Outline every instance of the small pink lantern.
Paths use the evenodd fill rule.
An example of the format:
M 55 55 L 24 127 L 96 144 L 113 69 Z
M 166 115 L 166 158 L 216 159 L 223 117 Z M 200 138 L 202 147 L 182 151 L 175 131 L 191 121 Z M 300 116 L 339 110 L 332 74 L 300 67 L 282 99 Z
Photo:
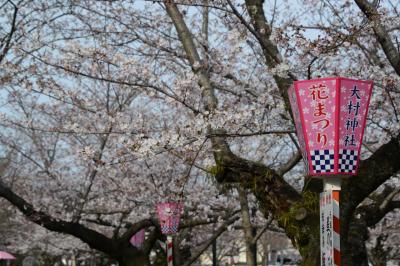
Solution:
M 157 206 L 157 210 L 158 218 L 160 223 L 161 231 L 164 234 L 174 234 L 178 232 L 178 231 L 180 220 L 181 213 L 183 209 L 183 205 L 182 203 L 172 202 L 167 202 L 165 203 L 158 203 Z
M 356 175 L 358 170 L 358 164 L 360 157 L 360 150 L 366 121 L 367 113 L 373 85 L 372 81 L 359 80 L 337 77 L 331 78 L 324 78 L 312 80 L 295 81 L 293 86 L 288 91 L 301 151 L 309 175 Z
M 130 240 L 130 243 L 134 246 L 138 248 L 141 248 L 143 244 L 145 237 L 145 231 L 146 230 L 142 229 L 139 231 L 134 235 L 132 237 Z
M 0 260 L 13 260 L 17 259 L 11 254 L 3 251 L 0 251 Z

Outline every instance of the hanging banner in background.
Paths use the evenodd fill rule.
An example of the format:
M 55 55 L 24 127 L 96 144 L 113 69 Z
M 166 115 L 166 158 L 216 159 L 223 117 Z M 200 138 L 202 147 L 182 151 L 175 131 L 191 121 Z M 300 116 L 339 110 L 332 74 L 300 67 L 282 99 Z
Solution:
M 175 202 L 165 202 L 163 203 L 158 203 L 156 207 L 157 209 L 157 213 L 161 229 L 162 234 L 175 234 L 178 232 L 181 214 L 183 210 L 183 203 Z
M 144 229 L 140 229 L 135 235 L 134 234 L 130 240 L 130 243 L 134 246 L 138 248 L 141 248 L 143 244 L 145 237 L 145 231 Z

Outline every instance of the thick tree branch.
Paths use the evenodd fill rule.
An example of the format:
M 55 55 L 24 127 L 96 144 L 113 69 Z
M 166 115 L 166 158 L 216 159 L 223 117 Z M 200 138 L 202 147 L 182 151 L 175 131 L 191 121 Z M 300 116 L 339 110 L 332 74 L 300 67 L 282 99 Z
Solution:
M 283 176 L 283 175 L 289 171 L 295 166 L 297 165 L 302 158 L 301 152 L 298 151 L 290 160 L 277 171 L 279 175 Z
M 272 42 L 269 38 L 272 31 L 266 19 L 263 8 L 264 0 L 246 0 L 245 2 L 247 10 L 251 19 L 251 22 L 256 33 L 256 37 L 262 47 L 266 63 L 271 69 L 275 67 L 283 62 L 282 56 L 280 54 L 277 45 Z M 293 81 L 297 79 L 292 73 L 288 72 L 288 77 L 283 77 L 275 74 L 274 77 L 276 83 L 279 89 L 280 93 L 284 100 L 286 110 L 291 114 L 290 104 L 288 94 L 287 92 L 289 87 L 292 85 Z M 242 17 L 241 21 L 244 19 Z
M 265 206 L 268 205 L 268 210 L 263 210 L 265 215 L 272 211 L 276 216 L 288 210 L 292 204 L 301 200 L 300 194 L 279 175 L 275 171 L 260 163 L 258 163 L 241 158 L 232 153 L 228 146 L 223 147 L 217 144 L 222 141 L 218 139 L 224 137 L 214 137 L 212 139 L 213 147 L 219 148 L 219 150 L 214 152 L 214 157 L 219 167 L 216 177 L 218 182 L 237 182 L 241 183 L 243 187 L 250 189 L 261 203 Z
M 367 159 L 360 162 L 360 165 L 358 175 L 343 181 L 342 188 L 343 186 L 342 195 L 343 199 L 350 203 L 350 208 L 354 208 L 359 204 L 382 184 L 400 170 L 400 133 L 394 138 L 393 138 L 387 143 L 383 145 L 371 156 Z
M 244 236 L 245 236 L 246 256 L 246 262 L 250 265 L 255 265 L 256 263 L 255 259 L 252 253 L 254 244 L 253 241 L 253 228 L 250 217 L 250 212 L 248 204 L 247 193 L 245 190 L 240 187 L 236 187 L 239 195 L 239 200 L 241 208 L 242 221 Z
M 394 209 L 400 209 L 400 201 L 392 201 L 390 204 L 393 208 Z
M 158 222 L 155 218 L 151 218 L 149 219 L 145 219 L 133 224 L 131 224 L 130 223 L 129 228 L 120 238 L 120 239 L 122 242 L 127 241 L 135 234 L 142 229 L 145 228 L 152 226 L 158 227 Z
M 368 227 L 372 227 L 376 225 L 380 221 L 390 212 L 400 207 L 399 201 L 393 201 L 393 198 L 400 192 L 400 188 L 387 187 L 377 195 L 373 195 L 374 201 L 373 203 L 367 205 L 363 205 L 359 206 L 356 210 L 356 214 L 362 215 L 365 220 Z
M 56 232 L 72 235 L 80 239 L 89 245 L 90 247 L 106 253 L 111 254 L 117 251 L 113 241 L 100 233 L 91 229 L 85 227 L 79 223 L 63 221 L 52 217 L 44 212 L 36 211 L 33 206 L 15 193 L 0 181 L 0 197 L 4 198 L 19 209 L 25 216 L 29 220 L 49 230 Z
M 274 67 L 279 64 L 283 61 L 277 47 L 269 38 L 271 34 L 272 30 L 268 24 L 264 13 L 263 6 L 263 0 L 245 0 L 246 7 L 251 19 L 251 22 L 256 32 L 256 36 L 258 40 L 264 51 L 265 57 L 266 55 L 267 63 L 270 67 Z
M 269 131 L 260 131 L 248 133 L 228 133 L 216 132 L 206 135 L 209 137 L 214 137 L 218 136 L 223 137 L 221 136 L 228 137 L 242 137 L 257 136 L 273 134 L 278 134 L 276 135 L 282 134 L 286 134 L 295 133 L 295 131 L 293 130 L 273 130 Z
M 365 15 L 371 24 L 378 42 L 380 43 L 385 54 L 390 63 L 398 75 L 400 75 L 400 53 L 396 48 L 390 37 L 390 35 L 384 25 L 380 21 L 380 15 L 375 6 L 367 1 L 365 0 L 354 0 L 360 9 Z
M 214 90 L 212 86 L 207 72 L 203 64 L 199 54 L 195 45 L 191 34 L 185 23 L 182 15 L 175 4 L 170 1 L 165 3 L 167 12 L 174 24 L 180 40 L 187 55 L 192 68 L 194 72 L 198 76 L 199 80 L 199 85 L 203 88 L 202 93 L 204 106 L 206 110 L 210 111 L 214 111 L 217 106 L 217 99 L 214 94 Z
M 380 204 L 379 206 L 379 210 L 384 211 L 382 210 L 386 210 L 391 203 L 394 197 L 400 193 L 400 187 L 396 187 L 398 188 L 394 188 L 392 192 L 388 194 Z

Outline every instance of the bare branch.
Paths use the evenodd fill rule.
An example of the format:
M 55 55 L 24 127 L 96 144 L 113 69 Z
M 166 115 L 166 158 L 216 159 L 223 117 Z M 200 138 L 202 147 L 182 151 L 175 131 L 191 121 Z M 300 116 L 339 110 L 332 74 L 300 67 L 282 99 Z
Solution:
M 200 111 L 190 105 L 183 100 L 179 99 L 176 95 L 170 93 L 156 85 L 148 84 L 144 81 L 138 82 L 132 82 L 125 80 L 115 80 L 111 78 L 105 77 L 101 77 L 82 72 L 72 69 L 59 65 L 46 61 L 41 58 L 36 56 L 32 53 L 28 51 L 24 50 L 24 52 L 30 55 L 34 58 L 45 64 L 64 71 L 70 73 L 77 75 L 95 80 L 107 82 L 115 84 L 123 85 L 127 86 L 151 89 L 164 95 L 180 103 L 191 110 L 196 114 L 200 113 Z
M 272 215 L 264 226 L 257 234 L 253 239 L 253 243 L 255 244 L 259 239 L 271 225 L 273 221 L 273 218 Z
M 238 217 L 240 216 L 233 216 L 233 217 L 223 223 L 214 233 L 211 238 L 206 241 L 203 245 L 193 252 L 193 255 L 182 265 L 184 266 L 188 266 L 192 264 L 218 237 L 226 230 L 229 225 L 233 223 L 240 218 Z
M 365 0 L 354 0 L 360 9 L 365 15 L 371 24 L 378 42 L 380 43 L 387 58 L 398 75 L 400 75 L 400 54 L 396 48 L 387 31 L 384 25 L 380 21 L 380 15 L 375 6 L 367 1 Z
M 302 157 L 302 156 L 301 152 L 297 152 L 290 160 L 277 171 L 279 175 L 283 175 L 289 171 L 301 161 Z
M 1 45 L 3 47 L 1 52 L 0 53 L 0 63 L 1 63 L 3 59 L 4 59 L 10 48 L 11 41 L 14 33 L 15 33 L 16 29 L 16 21 L 18 12 L 18 8 L 13 2 L 9 1 L 14 7 L 13 17 L 12 19 L 10 32 L 8 34 L 4 44 L 2 42 Z
M 286 134 L 295 133 L 295 131 L 293 130 L 273 130 L 269 131 L 261 131 L 249 133 L 223 133 L 221 132 L 208 134 L 207 137 L 217 137 L 215 136 L 224 137 L 242 137 L 257 136 L 264 135 L 275 134 L 279 135 L 282 134 Z
M 394 189 L 390 194 L 385 197 L 385 198 L 379 206 L 379 209 L 382 211 L 386 209 L 391 201 L 392 201 L 394 197 L 400 193 L 400 187 L 398 187 Z
M 346 191 L 346 193 L 342 193 L 343 199 L 350 203 L 351 202 L 354 208 L 359 204 L 382 184 L 400 170 L 400 134 L 399 134 L 374 152 L 375 153 L 365 160 L 360 162 L 358 175 L 345 180 L 342 185 L 342 191 Z

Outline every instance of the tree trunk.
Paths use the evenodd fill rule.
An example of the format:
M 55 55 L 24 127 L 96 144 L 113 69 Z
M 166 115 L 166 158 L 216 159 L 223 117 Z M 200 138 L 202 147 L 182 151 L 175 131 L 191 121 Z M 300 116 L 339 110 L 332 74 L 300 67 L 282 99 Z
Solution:
M 352 217 L 349 222 L 345 221 L 342 222 L 349 225 L 345 227 L 341 225 L 341 243 L 342 265 L 345 266 L 350 266 L 354 265 L 361 266 L 368 266 L 368 261 L 367 250 L 364 242 L 368 239 L 368 228 L 364 217 L 357 217 L 359 214 L 355 214 L 356 217 Z
M 218 266 L 217 259 L 217 240 L 214 240 L 212 244 L 212 266 Z
M 117 260 L 119 264 L 119 266 L 149 266 L 151 265 L 148 257 L 144 252 L 140 251 L 134 251 L 130 248 L 126 248 L 119 253 L 118 256 Z
M 246 253 L 246 265 L 249 266 L 256 266 L 256 259 L 255 261 L 256 256 L 257 255 L 253 253 L 257 250 L 255 248 L 255 244 L 253 241 L 254 237 L 253 236 L 253 229 L 250 218 L 250 214 L 248 206 L 247 193 L 244 189 L 238 187 L 239 198 L 241 209 L 243 224 L 243 228 L 245 237 Z
M 299 246 L 299 250 L 302 257 L 301 266 L 319 266 L 320 264 L 320 250 L 319 229 L 319 225 L 318 228 L 315 228 L 315 231 L 318 231 L 318 233 L 314 233 L 310 235 L 310 237 L 309 242 Z
M 252 242 L 251 251 L 253 256 L 254 266 L 257 266 L 257 239 L 255 239 L 255 238 L 257 234 L 257 228 L 255 227 L 253 227 L 252 230 L 253 244 Z
M 144 256 L 140 257 L 127 257 L 121 258 L 118 260 L 119 266 L 149 266 L 151 265 L 147 258 Z

